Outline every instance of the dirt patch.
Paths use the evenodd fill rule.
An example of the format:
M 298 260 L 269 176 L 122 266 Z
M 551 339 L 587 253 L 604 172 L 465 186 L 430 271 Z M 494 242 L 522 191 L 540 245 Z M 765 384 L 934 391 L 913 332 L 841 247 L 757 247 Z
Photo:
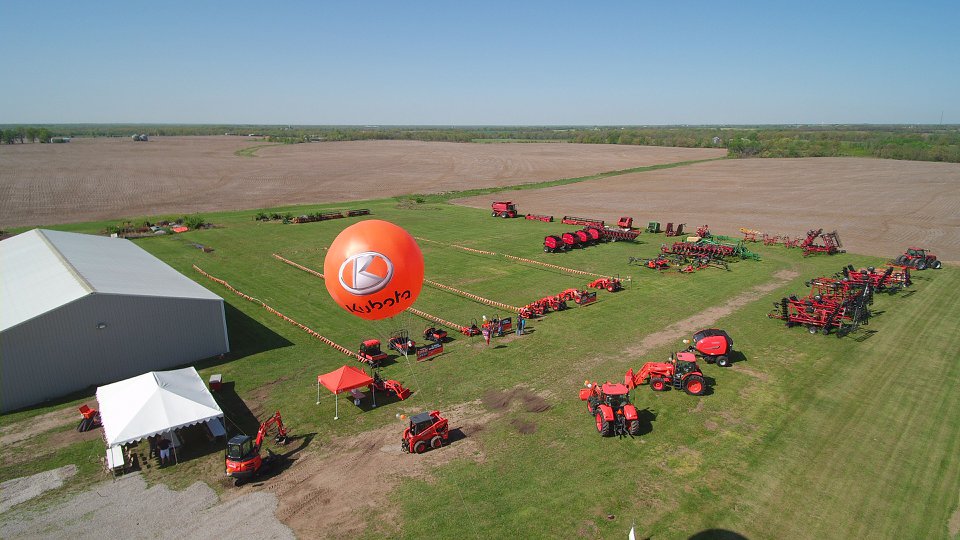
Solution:
M 512 419 L 510 423 L 519 433 L 524 434 L 531 434 L 536 432 L 537 426 L 535 423 L 526 420 L 520 419 Z
M 379 513 L 389 506 L 389 492 L 404 478 L 420 478 L 429 481 L 434 468 L 457 459 L 471 459 L 482 463 L 484 458 L 482 448 L 471 436 L 499 415 L 483 411 L 478 400 L 448 409 L 443 413 L 450 421 L 451 441 L 442 448 L 416 456 L 402 452 L 400 445 L 401 422 L 353 436 L 334 440 L 317 453 L 304 456 L 278 475 L 263 482 L 229 489 L 227 497 L 234 497 L 257 491 L 273 493 L 279 501 L 276 515 L 302 538 L 330 537 L 333 530 L 336 537 L 351 537 L 364 533 L 364 522 L 353 519 L 354 515 L 377 513 L 380 525 L 395 531 L 399 525 L 397 515 Z M 468 429 L 462 422 L 469 417 L 473 426 Z
M 71 423 L 75 425 L 79 423 L 81 416 L 76 408 L 72 407 L 49 412 L 35 417 L 29 418 L 4 426 L 0 430 L 0 448 L 6 447 L 44 432 L 58 428 Z
M 708 420 L 704 422 L 704 426 L 707 430 L 712 432 L 717 430 L 719 427 L 717 423 L 709 420 Z
M 960 501 L 958 501 L 958 506 L 952 515 L 948 523 L 949 534 L 953 537 L 960 535 Z
M 514 388 L 506 391 L 489 390 L 483 394 L 481 401 L 487 408 L 493 411 L 502 411 L 507 409 L 512 401 L 517 400 L 521 401 L 523 408 L 528 412 L 543 412 L 550 409 L 550 405 L 546 399 L 526 389 L 520 388 Z
M 145 143 L 134 143 L 126 138 L 73 139 L 69 144 L 38 144 L 4 145 L 0 162 L 0 227 L 95 220 L 148 215 L 273 207 L 283 205 L 357 201 L 417 193 L 436 193 L 488 186 L 500 186 L 588 175 L 643 166 L 724 156 L 726 150 L 586 144 L 472 144 L 408 141 L 358 141 L 269 146 L 259 149 L 253 158 L 234 155 L 235 151 L 257 144 L 246 137 L 156 137 Z
M 736 369 L 738 372 L 743 373 L 759 380 L 762 382 L 769 382 L 770 376 L 768 373 L 760 372 L 744 366 L 737 366 Z
M 95 486 L 54 507 L 30 512 L 13 512 L 5 516 L 0 528 L 0 537 L 7 538 L 172 538 L 184 536 L 180 531 L 189 531 L 189 536 L 196 538 L 215 538 L 223 535 L 225 522 L 235 531 L 256 531 L 251 535 L 260 538 L 293 539 L 293 532 L 278 521 L 274 515 L 277 504 L 276 496 L 269 493 L 249 493 L 224 503 L 219 502 L 213 490 L 205 484 L 198 482 L 182 491 L 173 491 L 161 484 L 148 488 L 139 472 Z
M 652 220 L 686 224 L 692 228 L 705 223 L 716 233 L 740 237 L 740 226 L 778 235 L 803 236 L 811 228 L 837 229 L 846 251 L 892 258 L 908 245 L 925 245 L 945 261 L 960 260 L 960 171 L 959 164 L 860 158 L 801 158 L 721 160 L 668 169 L 629 174 L 549 188 L 511 192 L 510 197 L 524 213 L 585 215 L 615 222 L 622 215 L 632 215 L 643 223 Z M 841 208 L 831 202 L 829 194 L 837 194 L 840 185 L 845 193 L 858 193 L 856 201 Z M 465 205 L 489 210 L 490 196 L 479 196 L 457 201 Z M 689 202 L 691 194 L 711 202 L 709 210 Z M 803 212 L 791 211 L 799 201 L 808 201 Z
M 25 502 L 38 496 L 47 491 L 61 487 L 66 479 L 76 474 L 77 467 L 71 464 L 60 468 L 42 472 L 26 477 L 9 480 L 0 484 L 0 513 L 4 513 L 15 505 Z

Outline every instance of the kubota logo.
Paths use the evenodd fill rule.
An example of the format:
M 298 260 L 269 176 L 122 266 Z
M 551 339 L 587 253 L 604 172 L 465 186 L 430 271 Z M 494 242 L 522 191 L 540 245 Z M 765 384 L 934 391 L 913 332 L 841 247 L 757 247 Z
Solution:
M 378 252 L 369 251 L 352 255 L 343 262 L 338 273 L 339 283 L 350 293 L 358 295 L 367 295 L 375 293 L 387 286 L 393 277 L 394 268 L 390 259 Z

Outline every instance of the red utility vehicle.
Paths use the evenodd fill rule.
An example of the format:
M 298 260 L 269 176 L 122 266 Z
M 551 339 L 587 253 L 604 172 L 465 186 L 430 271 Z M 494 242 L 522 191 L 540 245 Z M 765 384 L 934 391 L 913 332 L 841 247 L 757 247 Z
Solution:
M 388 358 L 387 354 L 382 352 L 380 348 L 380 341 L 375 339 L 369 339 L 361 343 L 357 353 L 358 360 L 365 363 L 369 363 L 370 365 L 375 367 L 379 366 L 380 362 Z
M 412 391 L 402 386 L 401 382 L 391 379 L 383 379 L 377 370 L 373 376 L 374 380 L 372 386 L 374 390 L 390 393 L 394 393 L 400 400 L 404 400 L 412 394 Z
M 424 339 L 436 343 L 441 343 L 445 341 L 448 335 L 448 332 L 442 329 L 439 329 L 435 327 L 430 327 L 424 330 L 423 335 Z
M 440 412 L 435 410 L 428 413 L 424 412 L 411 417 L 409 425 L 404 431 L 401 443 L 401 447 L 404 452 L 421 454 L 429 448 L 440 448 L 449 437 L 448 420 L 440 416 Z
M 580 390 L 580 399 L 587 402 L 587 410 L 590 415 L 595 417 L 596 427 L 601 436 L 624 435 L 636 436 L 640 434 L 640 423 L 636 407 L 630 403 L 628 386 L 621 384 L 608 382 L 601 385 L 597 383 L 587 383 L 586 387 Z
M 235 484 L 239 485 L 244 481 L 258 474 L 264 467 L 269 465 L 274 456 L 271 451 L 265 459 L 259 454 L 263 440 L 269 428 L 273 425 L 277 426 L 276 444 L 287 444 L 287 431 L 282 421 L 280 413 L 278 410 L 274 415 L 261 424 L 255 439 L 245 435 L 236 435 L 227 442 L 225 461 L 226 475 L 235 479 Z
M 500 201 L 496 202 L 493 202 L 491 206 L 492 210 L 492 217 L 513 218 L 517 217 L 517 209 L 515 204 L 511 201 Z
M 729 357 L 733 349 L 733 340 L 724 330 L 716 329 L 705 329 L 694 333 L 692 342 L 687 351 L 702 358 L 708 363 L 715 363 L 721 367 L 727 367 L 731 365 Z M 684 340 L 684 344 L 689 344 L 691 340 Z
M 695 355 L 690 352 L 677 352 L 668 362 L 648 362 L 635 374 L 631 368 L 625 375 L 625 385 L 631 389 L 644 384 L 649 384 L 653 391 L 662 391 L 672 387 L 678 390 L 683 389 L 688 395 L 702 395 L 706 389 L 706 383 L 701 370 L 697 364 Z
M 906 267 L 912 267 L 918 270 L 923 270 L 927 268 L 940 269 L 942 264 L 935 255 L 922 248 L 911 247 L 903 254 L 898 256 L 895 262 L 898 265 Z

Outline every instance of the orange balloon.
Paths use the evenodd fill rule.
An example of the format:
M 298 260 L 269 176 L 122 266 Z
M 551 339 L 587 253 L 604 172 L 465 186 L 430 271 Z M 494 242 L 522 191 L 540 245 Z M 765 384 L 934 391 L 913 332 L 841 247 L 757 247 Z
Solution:
M 329 247 L 324 263 L 325 285 L 334 301 L 353 315 L 370 320 L 375 320 L 393 316 L 412 305 L 421 291 L 424 274 L 424 261 L 419 247 L 411 235 L 398 226 L 384 220 L 366 220 L 355 224 L 343 230 Z

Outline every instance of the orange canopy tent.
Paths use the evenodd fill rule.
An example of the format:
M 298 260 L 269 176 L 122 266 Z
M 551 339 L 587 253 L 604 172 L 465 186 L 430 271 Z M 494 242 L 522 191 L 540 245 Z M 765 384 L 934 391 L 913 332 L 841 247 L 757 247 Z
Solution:
M 373 378 L 367 375 L 362 369 L 352 366 L 345 365 L 340 368 L 329 373 L 318 376 L 318 399 L 317 404 L 319 404 L 320 390 L 321 384 L 335 394 L 335 420 L 338 419 L 338 394 L 365 386 L 369 386 L 373 384 Z

